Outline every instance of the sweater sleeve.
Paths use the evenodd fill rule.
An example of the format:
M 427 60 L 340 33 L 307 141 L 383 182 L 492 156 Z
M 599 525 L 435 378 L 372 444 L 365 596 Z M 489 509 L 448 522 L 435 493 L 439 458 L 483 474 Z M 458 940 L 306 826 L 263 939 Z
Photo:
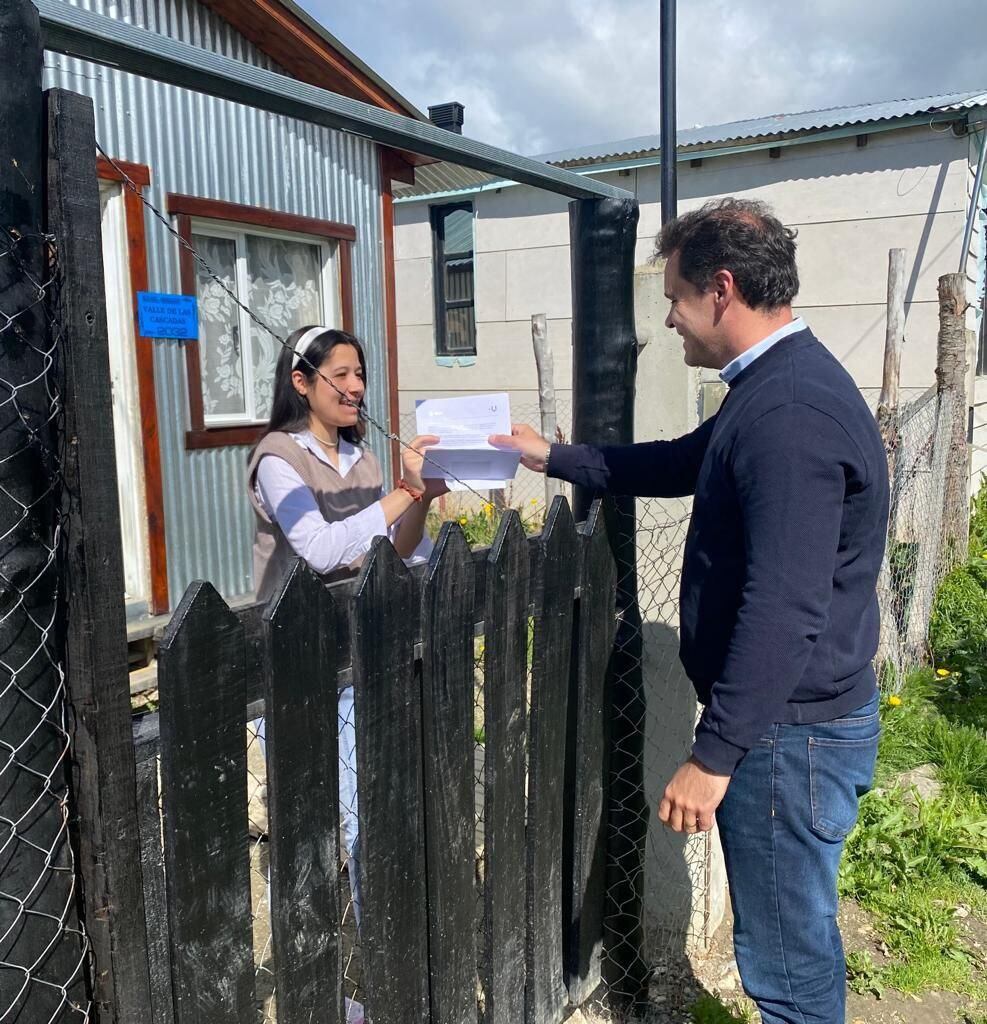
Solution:
M 673 497 L 689 495 L 694 492 L 699 472 L 716 420 L 716 415 L 691 433 L 670 441 L 655 441 L 622 446 L 552 445 L 548 467 L 548 475 L 599 492 L 646 497 Z
M 258 464 L 255 477 L 258 499 L 283 532 L 293 551 L 302 558 L 318 573 L 323 574 L 351 563 L 368 552 L 375 536 L 388 536 L 388 528 L 380 501 L 338 522 L 328 522 L 324 517 L 311 490 L 286 460 L 274 455 L 266 455 Z
M 816 640 L 828 623 L 852 442 L 834 419 L 805 405 L 788 404 L 765 414 L 738 437 L 734 458 L 734 475 L 742 519 L 745 550 L 745 582 L 724 665 L 697 729 L 693 755 L 709 769 L 730 775 L 742 757 L 779 717 L 806 668 Z

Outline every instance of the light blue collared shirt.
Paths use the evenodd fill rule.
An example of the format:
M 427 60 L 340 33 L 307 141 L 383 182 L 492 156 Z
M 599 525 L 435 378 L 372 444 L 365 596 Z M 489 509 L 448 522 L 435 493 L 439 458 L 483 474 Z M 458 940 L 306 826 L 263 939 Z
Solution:
M 719 375 L 722 381 L 728 385 L 748 366 L 783 339 L 806 328 L 806 324 L 801 317 L 797 317 L 791 322 L 780 328 L 747 350 L 730 362 L 721 370 Z

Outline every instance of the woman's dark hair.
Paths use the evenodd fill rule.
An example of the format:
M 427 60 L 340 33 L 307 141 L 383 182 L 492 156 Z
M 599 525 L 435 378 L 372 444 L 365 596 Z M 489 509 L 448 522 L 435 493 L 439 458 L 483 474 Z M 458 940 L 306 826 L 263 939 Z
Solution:
M 728 198 L 710 202 L 671 221 L 663 227 L 658 237 L 655 257 L 667 257 L 679 253 L 679 275 L 704 292 L 718 271 L 729 270 L 733 276 L 739 294 L 750 308 L 772 310 L 790 304 L 800 289 L 796 261 L 796 231 L 784 226 L 763 202 Z
M 342 330 L 328 329 L 314 338 L 308 345 L 297 366 L 293 366 L 295 344 L 312 327 L 306 326 L 298 329 L 289 335 L 277 361 L 270 418 L 262 437 L 274 431 L 297 432 L 307 429 L 309 424 L 309 406 L 306 398 L 297 392 L 292 382 L 292 372 L 296 369 L 302 372 L 309 383 L 314 383 L 319 368 L 334 348 L 340 345 L 350 345 L 356 350 L 365 381 L 367 376 L 366 360 L 362 345 L 356 337 Z M 339 436 L 354 445 L 360 444 L 364 436 L 365 428 L 362 418 L 353 426 L 339 427 Z

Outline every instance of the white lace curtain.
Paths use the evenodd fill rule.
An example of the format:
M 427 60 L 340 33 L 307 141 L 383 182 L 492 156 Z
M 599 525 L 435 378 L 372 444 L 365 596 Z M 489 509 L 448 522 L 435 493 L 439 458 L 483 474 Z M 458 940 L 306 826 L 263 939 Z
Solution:
M 302 325 L 330 322 L 323 291 L 322 274 L 326 253 L 323 245 L 239 231 L 228 237 L 203 232 L 192 235 L 192 243 L 208 264 L 216 276 L 283 338 Z M 270 413 L 274 372 L 281 345 L 242 313 L 219 284 L 198 267 L 199 333 L 204 413 L 207 418 L 266 419 Z

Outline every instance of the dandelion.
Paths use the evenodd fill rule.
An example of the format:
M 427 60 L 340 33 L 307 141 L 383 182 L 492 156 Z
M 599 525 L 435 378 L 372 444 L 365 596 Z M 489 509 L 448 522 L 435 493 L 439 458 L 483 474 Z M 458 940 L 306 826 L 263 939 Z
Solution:
M 533 506 L 537 506 L 538 504 L 538 500 L 536 499 L 531 499 L 530 501 L 530 505 Z
M 488 517 L 492 515 L 493 511 L 493 505 L 489 502 L 483 504 L 483 511 Z
M 940 668 L 935 671 L 938 678 L 945 678 L 949 677 L 951 673 L 946 668 Z
M 901 706 L 903 702 L 901 697 L 897 695 L 891 695 L 888 699 L 888 704 L 893 707 Z
M 461 515 L 458 520 L 461 526 L 462 525 L 466 525 L 468 521 L 466 516 L 465 515 Z

